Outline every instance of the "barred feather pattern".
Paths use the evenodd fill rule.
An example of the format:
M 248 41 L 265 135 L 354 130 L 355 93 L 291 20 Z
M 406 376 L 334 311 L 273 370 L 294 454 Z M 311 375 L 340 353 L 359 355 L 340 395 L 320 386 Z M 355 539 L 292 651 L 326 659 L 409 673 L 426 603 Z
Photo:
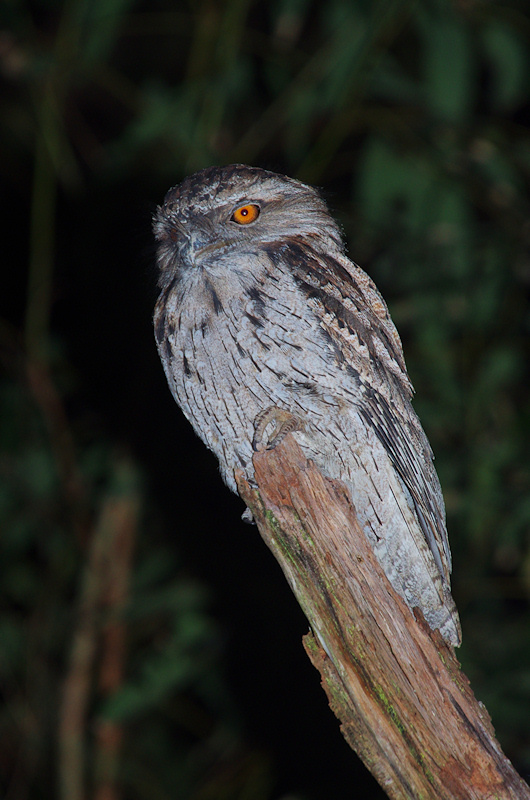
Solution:
M 439 630 L 449 644 L 459 645 L 461 637 L 458 614 L 450 592 L 451 558 L 446 529 L 444 504 L 431 449 L 411 403 L 412 387 L 405 366 L 401 343 L 385 303 L 370 277 L 346 256 L 340 231 L 317 191 L 293 179 L 253 167 L 236 165 L 204 169 L 169 191 L 153 222 L 157 241 L 160 293 L 154 316 L 156 342 L 172 394 L 200 438 L 216 454 L 225 483 L 236 492 L 234 469 L 243 468 L 252 480 L 253 441 L 257 416 L 271 406 L 297 419 L 295 438 L 326 475 L 346 482 L 363 529 L 390 582 L 411 608 L 419 607 L 430 626 Z M 248 225 L 235 221 L 234 211 L 249 204 L 258 208 L 258 217 Z

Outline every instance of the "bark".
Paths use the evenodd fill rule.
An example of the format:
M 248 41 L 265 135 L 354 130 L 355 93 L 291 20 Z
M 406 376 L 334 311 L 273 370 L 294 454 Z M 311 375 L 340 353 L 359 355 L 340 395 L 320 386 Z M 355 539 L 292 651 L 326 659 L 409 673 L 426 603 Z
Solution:
M 441 800 L 530 798 L 530 791 L 501 750 L 484 705 L 477 701 L 451 647 L 429 628 L 418 609 L 413 613 L 393 590 L 359 525 L 344 484 L 324 478 L 312 462 L 307 460 L 291 435 L 276 448 L 255 454 L 254 461 L 257 490 L 249 485 L 241 474 L 237 476 L 240 493 L 253 514 L 261 534 L 279 562 L 313 630 L 303 638 L 308 657 L 319 671 L 331 707 L 340 721 L 342 733 L 392 800 Z

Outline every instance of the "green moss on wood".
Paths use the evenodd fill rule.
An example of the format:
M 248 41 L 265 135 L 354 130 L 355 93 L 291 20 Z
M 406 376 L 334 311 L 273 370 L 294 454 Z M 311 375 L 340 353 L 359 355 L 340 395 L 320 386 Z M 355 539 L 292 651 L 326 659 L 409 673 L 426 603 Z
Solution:
M 388 716 L 403 736 L 407 732 L 397 713 L 395 708 L 390 701 L 381 686 L 377 685 L 373 688 L 386 711 Z

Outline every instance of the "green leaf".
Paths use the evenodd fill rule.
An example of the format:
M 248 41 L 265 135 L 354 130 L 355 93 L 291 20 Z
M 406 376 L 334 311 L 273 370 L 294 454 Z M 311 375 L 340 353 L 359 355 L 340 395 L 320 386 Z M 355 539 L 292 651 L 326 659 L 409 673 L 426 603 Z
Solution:
M 496 22 L 483 29 L 481 33 L 484 47 L 492 68 L 493 73 L 489 95 L 493 108 L 498 112 L 509 111 L 527 99 L 529 87 L 529 66 L 528 50 L 514 30 Z
M 72 5 L 72 12 L 70 18 L 64 20 L 64 26 L 70 28 L 70 32 L 65 35 L 77 38 L 79 45 L 78 59 L 88 65 L 93 65 L 105 60 L 110 50 L 116 43 L 118 29 L 134 0 L 85 0 Z
M 422 48 L 425 102 L 435 116 L 451 123 L 463 122 L 469 117 L 473 106 L 476 68 L 470 33 L 466 26 L 464 17 L 460 18 L 451 12 L 450 6 L 442 6 L 440 12 L 433 17 L 428 17 L 426 13 L 419 14 L 420 28 L 422 35 Z

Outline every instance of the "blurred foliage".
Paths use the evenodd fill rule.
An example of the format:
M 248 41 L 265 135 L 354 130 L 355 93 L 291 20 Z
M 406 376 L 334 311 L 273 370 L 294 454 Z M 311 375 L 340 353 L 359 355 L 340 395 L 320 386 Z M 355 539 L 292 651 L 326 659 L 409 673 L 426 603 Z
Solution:
M 245 745 L 222 669 L 220 637 L 204 587 L 189 576 L 174 542 L 167 542 L 168 521 L 157 506 L 153 463 L 135 453 L 132 418 L 121 427 L 100 421 L 87 400 L 108 348 L 94 337 L 94 364 L 72 363 L 73 342 L 85 309 L 61 318 L 56 305 L 71 306 L 72 285 L 84 286 L 83 253 L 94 241 L 102 276 L 118 273 L 134 282 L 131 266 L 111 258 L 131 232 L 126 213 L 131 192 L 139 205 L 160 201 L 166 189 L 194 170 L 213 163 L 252 162 L 321 185 L 345 228 L 352 257 L 368 269 L 384 293 L 404 342 L 408 366 L 418 394 L 416 406 L 433 446 L 446 499 L 454 563 L 454 592 L 463 620 L 462 660 L 478 696 L 485 701 L 505 749 L 522 771 L 530 771 L 530 507 L 529 478 L 530 420 L 529 357 L 530 213 L 530 21 L 526 2 L 368 0 L 239 0 L 184 2 L 125 0 L 7 0 L 0 11 L 0 129 L 4 262 L 8 269 L 0 330 L 4 376 L 0 395 L 1 653 L 0 769 L 3 795 L 10 800 L 37 797 L 156 798 L 277 798 L 270 757 Z M 105 195 L 125 198 L 111 209 L 114 227 L 93 228 L 94 215 L 81 227 L 86 207 Z M 63 703 L 70 690 L 78 703 L 76 720 Z M 124 398 L 110 382 L 105 389 L 118 406 Z M 87 247 L 70 240 L 72 219 Z M 108 335 L 112 328 L 100 309 L 100 324 Z
M 115 771 L 126 797 L 174 798 L 174 787 L 179 786 L 183 797 L 260 797 L 258 787 L 266 778 L 266 765 L 259 753 L 246 753 L 238 736 L 227 690 L 215 669 L 219 656 L 219 636 L 206 610 L 207 596 L 203 587 L 187 576 L 176 552 L 159 539 L 160 521 L 144 501 L 143 478 L 129 456 L 114 449 L 111 442 L 80 437 L 74 454 L 60 399 L 43 373 L 24 378 L 11 362 L 11 380 L 4 381 L 0 396 L 2 557 L 0 571 L 0 671 L 3 700 L 0 716 L 0 761 L 3 797 L 81 797 L 84 770 L 89 770 L 95 797 L 114 789 Z M 118 756 L 112 744 L 126 727 L 127 735 L 119 766 L 108 762 Z M 133 550 L 135 567 L 131 577 L 129 560 Z M 247 783 L 258 793 L 244 794 Z M 61 785 L 55 796 L 52 786 Z

